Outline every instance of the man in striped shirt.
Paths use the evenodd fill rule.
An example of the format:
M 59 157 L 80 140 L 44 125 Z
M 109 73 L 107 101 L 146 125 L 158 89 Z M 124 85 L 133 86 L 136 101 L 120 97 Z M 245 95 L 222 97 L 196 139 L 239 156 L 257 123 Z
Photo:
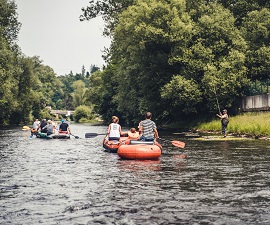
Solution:
M 151 112 L 147 112 L 145 115 L 145 120 L 144 120 L 140 122 L 140 126 L 139 130 L 142 135 L 141 134 L 140 140 L 147 141 L 153 141 L 155 137 L 156 138 L 158 139 L 159 137 L 157 129 L 155 122 L 151 120 L 152 115 Z

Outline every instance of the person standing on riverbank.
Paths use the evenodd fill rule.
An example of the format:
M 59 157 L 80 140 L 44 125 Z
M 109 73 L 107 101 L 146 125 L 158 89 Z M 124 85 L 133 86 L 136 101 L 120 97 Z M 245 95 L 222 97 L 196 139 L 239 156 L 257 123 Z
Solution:
M 226 132 L 227 126 L 229 122 L 229 118 L 227 112 L 227 111 L 225 108 L 222 112 L 222 114 L 220 113 L 221 114 L 216 114 L 221 120 L 222 129 L 222 133 L 224 136 L 222 137 L 226 138 Z
M 147 141 L 152 141 L 156 138 L 157 140 L 159 137 L 157 129 L 155 122 L 151 120 L 152 116 L 152 114 L 151 112 L 147 112 L 145 115 L 145 120 L 141 121 L 139 127 L 140 127 L 139 130 L 140 134 L 142 134 L 140 138 L 140 140 Z

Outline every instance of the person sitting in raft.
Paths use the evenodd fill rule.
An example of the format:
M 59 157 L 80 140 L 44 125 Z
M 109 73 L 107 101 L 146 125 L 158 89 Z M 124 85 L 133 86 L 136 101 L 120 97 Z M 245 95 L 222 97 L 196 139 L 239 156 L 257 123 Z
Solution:
M 31 130 L 31 135 L 36 134 L 36 133 L 38 130 L 40 122 L 38 118 L 36 118 L 33 124 L 33 126 Z
M 63 120 L 62 118 L 61 122 L 62 122 L 59 127 L 59 134 L 70 134 L 71 136 L 71 132 L 69 124 L 66 123 L 64 118 Z
M 39 128 L 37 129 L 39 129 L 41 133 L 47 133 L 47 131 L 45 128 L 43 131 L 43 129 L 47 124 L 46 118 L 45 120 L 44 118 L 40 124 L 39 123 Z
M 147 112 L 145 115 L 145 120 L 144 120 L 140 122 L 140 126 L 139 130 L 142 135 L 141 134 L 140 140 L 145 141 L 153 141 L 155 137 L 156 138 L 158 139 L 159 137 L 157 129 L 155 122 L 151 120 L 152 115 L 151 112 Z
M 112 116 L 112 122 L 109 126 L 108 128 L 107 135 L 110 141 L 111 140 L 119 140 L 121 135 L 127 134 L 127 132 L 122 132 L 121 127 L 118 123 L 119 123 L 119 118 L 115 116 Z
M 128 130 L 128 138 L 132 140 L 138 140 L 140 135 L 139 136 L 139 132 L 137 132 L 135 128 L 131 128 L 129 132 Z
M 41 129 L 43 130 L 47 129 L 47 136 L 48 136 L 55 133 L 55 129 L 54 125 L 53 125 L 51 120 L 48 120 L 48 124 L 44 127 Z

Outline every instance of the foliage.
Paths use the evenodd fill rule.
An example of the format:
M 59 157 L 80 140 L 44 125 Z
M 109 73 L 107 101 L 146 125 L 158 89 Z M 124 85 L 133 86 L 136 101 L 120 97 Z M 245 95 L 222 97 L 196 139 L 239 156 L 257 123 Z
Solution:
M 196 104 L 200 103 L 202 100 L 202 95 L 200 91 L 199 90 L 198 86 L 192 79 L 188 80 L 181 76 L 174 76 L 170 82 L 165 85 L 162 89 L 161 93 L 161 97 L 165 100 L 170 102 L 173 109 L 173 111 L 172 112 L 169 108 L 168 110 L 171 114 L 175 114 L 177 115 L 179 111 L 183 111 L 186 113 L 196 112 Z
M 72 94 L 73 100 L 73 104 L 76 108 L 77 107 L 84 104 L 85 102 L 85 93 L 86 91 L 85 84 L 82 80 L 78 80 L 76 81 L 72 84 L 72 85 L 74 92 Z
M 83 118 L 89 120 L 87 119 L 91 119 L 93 118 L 92 111 L 92 107 L 87 106 L 83 105 L 76 107 L 74 114 L 73 115 L 73 116 L 76 122 L 78 122 Z
M 146 111 L 151 111 L 157 123 L 189 121 L 195 120 L 200 115 L 216 112 L 220 108 L 231 108 L 238 98 L 246 94 L 250 83 L 261 83 L 265 80 L 269 80 L 270 69 L 269 65 L 270 57 L 270 5 L 268 0 L 213 0 L 208 1 L 200 0 L 104 0 L 90 1 L 88 6 L 82 9 L 81 20 L 88 20 L 101 15 L 106 23 L 104 34 L 112 37 L 112 43 L 104 56 L 108 64 L 102 71 L 93 64 L 88 73 L 83 65 L 81 74 L 73 74 L 57 77 L 52 68 L 43 64 L 39 57 L 25 57 L 16 44 L 20 24 L 17 19 L 16 6 L 15 1 L 0 0 L 0 124 L 25 123 L 35 117 L 47 117 L 44 108 L 49 105 L 57 109 L 72 109 L 78 106 L 90 106 L 90 115 L 84 114 L 76 121 L 89 120 L 92 115 L 99 114 L 106 121 L 110 120 L 112 115 L 116 115 L 127 124 L 135 124 L 142 119 Z
M 0 0 L 0 36 L 1 36 L 5 37 L 6 41 L 10 44 L 14 43 L 17 39 L 19 30 L 21 26 L 21 25 L 18 20 L 16 11 L 17 7 L 14 1 L 4 0 Z
M 91 0 L 86 8 L 82 8 L 82 14 L 80 17 L 80 21 L 89 20 L 95 18 L 98 16 L 102 16 L 104 20 L 105 20 L 107 24 L 104 34 L 109 35 L 110 35 L 114 28 L 119 13 L 120 13 L 124 10 L 134 2 L 134 0 L 96 0 L 98 1 Z
M 246 54 L 247 56 L 246 64 L 248 68 L 248 76 L 253 80 L 261 80 L 269 78 L 270 64 L 269 65 L 270 57 L 270 10 L 265 8 L 259 11 L 253 11 L 247 14 L 247 16 L 243 23 L 241 30 L 243 35 L 247 41 L 248 45 L 248 50 Z

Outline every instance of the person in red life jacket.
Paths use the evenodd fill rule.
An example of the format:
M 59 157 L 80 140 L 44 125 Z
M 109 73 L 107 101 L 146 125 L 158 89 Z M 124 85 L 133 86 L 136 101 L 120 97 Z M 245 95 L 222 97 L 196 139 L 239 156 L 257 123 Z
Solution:
M 134 140 L 138 140 L 140 136 L 139 134 L 140 133 L 136 131 L 136 128 L 131 128 L 129 132 L 128 130 L 128 135 L 129 139 Z
M 62 122 L 59 127 L 59 134 L 70 134 L 71 136 L 71 132 L 69 124 L 66 123 L 64 119 L 62 119 L 61 122 Z

